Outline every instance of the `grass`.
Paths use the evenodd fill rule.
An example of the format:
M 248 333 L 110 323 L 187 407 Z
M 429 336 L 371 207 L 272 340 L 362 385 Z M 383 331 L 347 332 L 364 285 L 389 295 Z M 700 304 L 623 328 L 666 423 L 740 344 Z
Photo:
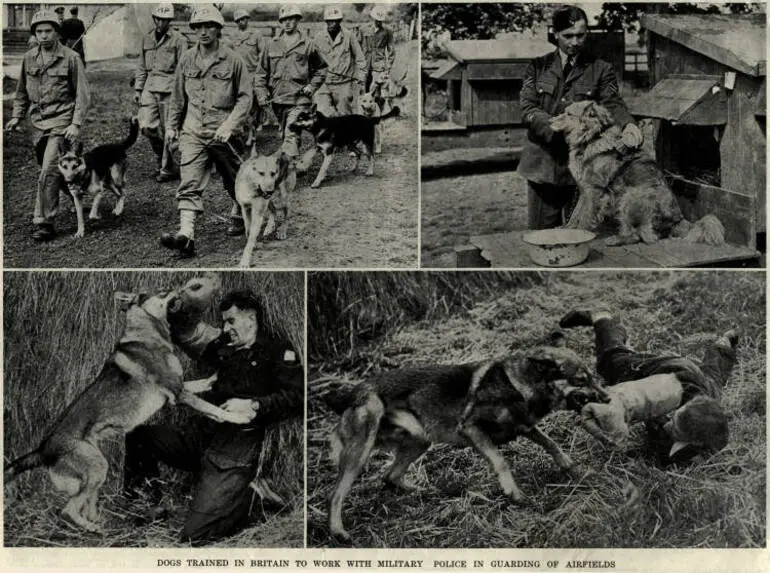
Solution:
M 123 330 L 123 318 L 111 298 L 114 290 L 150 291 L 180 284 L 195 274 L 188 272 L 46 272 L 40 273 L 10 272 L 4 273 L 4 449 L 6 462 L 36 447 L 60 412 L 97 374 Z M 105 444 L 104 450 L 111 464 L 104 500 L 105 533 L 99 537 L 74 530 L 57 516 L 64 500 L 53 491 L 44 471 L 33 471 L 19 478 L 15 492 L 5 497 L 5 544 L 9 546 L 174 546 L 187 507 L 189 492 L 189 476 L 169 470 L 165 476 L 174 518 L 169 522 L 136 527 L 133 519 L 146 513 L 146 505 L 126 501 L 118 494 L 122 472 L 123 442 L 119 440 Z M 285 421 L 269 430 L 260 461 L 260 472 L 289 503 L 286 508 L 221 544 L 229 546 L 301 546 L 303 542 L 303 501 L 304 485 L 303 424 L 300 418 Z M 289 340 L 302 357 L 304 345 L 304 278 L 302 273 L 255 273 L 221 272 L 224 291 L 247 288 L 264 296 L 266 315 L 264 331 Z M 195 415 L 181 409 L 165 410 L 151 421 L 183 425 L 198 423 Z M 184 357 L 185 380 L 207 375 Z M 221 323 L 213 307 L 206 320 L 213 324 Z
M 55 224 L 60 237 L 49 244 L 36 244 L 31 238 L 33 209 L 39 168 L 33 157 L 33 130 L 26 120 L 20 132 L 4 134 L 3 158 L 4 268 L 190 268 L 223 268 L 236 266 L 246 239 L 225 236 L 231 202 L 216 175 L 203 196 L 205 213 L 196 222 L 197 259 L 181 260 L 158 244 L 161 233 L 177 229 L 176 182 L 159 184 L 154 181 L 155 158 L 144 136 L 128 151 L 128 174 L 126 210 L 119 218 L 111 214 L 111 198 L 105 198 L 102 221 L 86 224 L 86 237 L 75 240 L 76 221 L 67 198 L 61 203 Z M 410 96 L 402 102 L 402 117 L 383 123 L 383 152 L 377 159 L 374 177 L 364 176 L 365 164 L 356 175 L 349 172 L 353 162 L 345 152 L 337 154 L 328 181 L 317 191 L 308 187 L 320 167 L 320 153 L 308 173 L 300 178 L 293 198 L 289 235 L 285 241 L 261 240 L 252 260 L 256 268 L 354 267 L 413 268 L 417 265 L 418 188 L 417 183 L 417 97 L 416 40 L 398 45 L 394 73 L 406 70 Z M 92 101 L 82 133 L 85 150 L 102 143 L 124 139 L 128 130 L 127 118 L 136 113 L 129 84 L 136 61 L 124 59 L 88 65 Z M 276 128 L 259 133 L 256 148 L 263 153 L 273 153 L 280 145 Z M 12 100 L 4 101 L 3 118 L 10 119 Z M 313 144 L 306 133 L 303 149 Z M 4 82 L 4 94 L 13 89 Z
M 660 467 L 645 448 L 642 432 L 635 430 L 626 452 L 610 452 L 577 426 L 574 414 L 559 412 L 547 417 L 540 426 L 578 463 L 594 472 L 577 482 L 560 473 L 546 452 L 523 439 L 502 447 L 520 487 L 535 502 L 532 508 L 513 507 L 502 497 L 496 478 L 476 451 L 435 445 L 415 463 L 406 477 L 424 489 L 415 493 L 391 493 L 380 488 L 383 471 L 392 455 L 376 451 L 346 501 L 343 519 L 357 546 L 429 548 L 477 547 L 584 548 L 764 547 L 766 542 L 765 274 L 750 272 L 627 272 L 514 273 L 520 285 L 490 284 L 471 300 L 424 319 L 396 321 L 370 342 L 360 341 L 359 362 L 310 360 L 308 419 L 308 546 L 330 546 L 325 505 L 337 475 L 328 457 L 327 438 L 337 419 L 318 398 L 334 384 L 358 382 L 362 372 L 374 372 L 400 366 L 434 363 L 459 363 L 497 356 L 524 349 L 541 341 L 569 307 L 606 303 L 624 320 L 636 350 L 698 357 L 703 341 L 736 324 L 743 330 L 736 368 L 726 387 L 723 402 L 730 419 L 731 443 L 711 458 L 699 458 L 687 466 Z M 593 339 L 589 329 L 566 330 L 568 344 L 592 363 Z M 364 299 L 362 289 L 352 294 L 342 289 L 339 305 Z

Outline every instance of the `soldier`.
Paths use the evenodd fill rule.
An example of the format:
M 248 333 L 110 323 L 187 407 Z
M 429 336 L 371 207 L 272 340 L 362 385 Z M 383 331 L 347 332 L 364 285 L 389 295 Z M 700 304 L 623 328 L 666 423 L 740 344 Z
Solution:
M 364 88 L 366 77 L 366 59 L 358 41 L 353 34 L 341 27 L 342 13 L 338 7 L 326 6 L 323 16 L 327 29 L 316 36 L 315 41 L 328 66 L 325 82 L 316 94 L 316 101 L 321 110 L 328 110 L 330 115 L 352 115 L 357 106 L 358 95 Z
M 374 94 L 379 97 L 383 87 L 387 82 L 395 59 L 395 53 L 393 33 L 389 28 L 385 27 L 383 22 L 389 20 L 389 14 L 386 6 L 375 5 L 370 14 L 373 21 L 372 26 L 361 30 L 361 45 L 365 54 L 367 66 L 366 91 Z
M 528 141 L 523 151 L 518 171 L 528 182 L 528 228 L 543 229 L 558 227 L 568 220 L 566 210 L 572 207 L 577 196 L 577 187 L 568 170 L 568 148 L 562 134 L 553 132 L 549 124 L 551 117 L 562 113 L 568 105 L 579 99 L 591 99 L 609 109 L 618 125 L 624 127 L 623 142 L 629 148 L 638 148 L 643 142 L 641 130 L 636 126 L 619 93 L 617 79 L 611 65 L 583 49 L 588 33 L 588 21 L 585 12 L 575 5 L 556 9 L 552 18 L 552 25 L 558 47 L 556 51 L 535 59 L 526 70 L 520 95 L 520 101 L 524 124 L 528 127 Z
M 84 51 L 84 46 L 86 30 L 84 23 L 78 16 L 79 12 L 78 7 L 70 7 L 70 17 L 62 21 L 61 26 L 61 40 L 68 47 L 77 52 L 86 66 Z
M 31 32 L 35 36 L 37 45 L 24 54 L 11 118 L 6 125 L 6 131 L 14 131 L 19 123 L 28 113 L 35 132 L 34 143 L 37 161 L 41 168 L 37 189 L 33 221 L 35 228 L 31 237 L 36 241 L 48 241 L 54 239 L 56 235 L 53 223 L 58 207 L 60 189 L 64 186 L 58 169 L 59 149 L 65 139 L 72 143 L 77 139 L 90 101 L 89 90 L 82 61 L 77 53 L 59 43 L 60 20 L 56 13 L 46 10 L 41 10 L 34 14 L 31 25 Z
M 252 101 L 252 91 L 245 65 L 240 57 L 220 41 L 224 20 L 220 12 L 213 5 L 196 5 L 189 23 L 197 39 L 197 45 L 184 53 L 176 70 L 165 140 L 172 141 L 179 137 L 181 156 L 181 181 L 176 194 L 180 216 L 180 227 L 178 233 L 163 233 L 161 243 L 164 247 L 178 251 L 182 257 L 195 257 L 194 226 L 197 213 L 203 211 L 202 195 L 210 180 L 212 162 L 222 177 L 224 188 L 233 200 L 235 179 L 245 148 L 245 138 Z
M 63 25 L 65 8 L 61 5 L 54 8 L 53 11 L 56 15 L 57 19 L 57 24 L 61 27 L 62 23 Z M 28 48 L 32 48 L 38 45 L 37 38 L 33 32 L 28 40 Z M 66 44 L 61 37 L 61 30 L 60 33 L 60 41 Z
M 161 183 L 179 178 L 179 170 L 175 163 L 171 147 L 165 139 L 165 134 L 168 124 L 169 103 L 174 83 L 174 74 L 183 54 L 188 48 L 186 37 L 170 27 L 174 16 L 173 4 L 160 4 L 151 12 L 155 29 L 143 36 L 141 53 L 135 74 L 135 92 L 133 97 L 134 103 L 140 104 L 139 115 L 140 129 L 148 140 L 157 158 L 159 169 L 155 180 Z
M 249 30 L 249 24 L 250 16 L 246 10 L 240 9 L 235 12 L 234 17 L 237 27 L 237 29 L 231 37 L 232 47 L 243 59 L 250 75 L 254 73 L 257 67 L 260 55 L 264 46 L 264 42 L 256 30 Z
M 313 41 L 302 35 L 298 29 L 298 24 L 302 16 L 300 9 L 294 5 L 287 5 L 280 8 L 278 19 L 282 29 L 277 35 L 268 42 L 263 52 L 255 75 L 254 92 L 260 106 L 265 107 L 271 98 L 274 112 L 279 121 L 284 150 L 289 157 L 294 158 L 298 157 L 301 140 L 301 132 L 287 128 L 311 101 L 312 97 L 322 84 L 326 76 L 326 62 Z

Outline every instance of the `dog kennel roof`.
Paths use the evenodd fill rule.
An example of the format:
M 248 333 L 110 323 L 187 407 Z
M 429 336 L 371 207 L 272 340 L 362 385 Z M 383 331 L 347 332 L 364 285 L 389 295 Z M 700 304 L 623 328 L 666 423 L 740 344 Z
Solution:
M 502 40 L 456 40 L 447 42 L 445 48 L 448 54 L 457 62 L 464 63 L 497 62 L 506 61 L 528 61 L 555 50 L 555 46 L 551 44 L 545 39 L 520 34 L 513 38 Z
M 766 76 L 766 14 L 744 14 L 738 15 L 714 14 L 667 15 L 646 14 L 641 17 L 641 26 L 649 31 L 683 45 L 692 50 L 744 74 L 755 76 Z
M 632 115 L 651 118 L 663 119 L 689 125 L 721 125 L 727 123 L 727 106 L 719 76 L 671 76 L 659 82 L 648 92 L 634 98 L 628 98 L 627 104 Z

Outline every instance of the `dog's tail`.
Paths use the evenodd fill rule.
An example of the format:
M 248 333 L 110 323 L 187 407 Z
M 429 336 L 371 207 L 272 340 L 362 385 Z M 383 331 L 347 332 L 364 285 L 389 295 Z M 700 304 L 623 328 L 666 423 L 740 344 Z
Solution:
M 130 126 L 129 133 L 125 140 L 121 144 L 124 151 L 128 149 L 137 141 L 139 133 L 139 123 L 138 118 L 135 116 L 130 118 Z
M 395 106 L 386 113 L 378 117 L 372 119 L 375 119 L 375 123 L 379 123 L 384 120 L 394 117 L 398 117 L 400 114 L 400 107 Z
M 701 243 L 716 246 L 725 244 L 725 232 L 723 224 L 715 215 L 710 214 L 703 217 L 693 224 L 686 223 L 686 232 L 681 234 L 686 241 L 693 243 Z M 685 230 L 680 228 L 680 232 Z
M 4 467 L 4 484 L 8 484 L 15 480 L 20 474 L 40 466 L 44 465 L 45 462 L 42 454 L 38 449 L 17 459 L 8 465 Z

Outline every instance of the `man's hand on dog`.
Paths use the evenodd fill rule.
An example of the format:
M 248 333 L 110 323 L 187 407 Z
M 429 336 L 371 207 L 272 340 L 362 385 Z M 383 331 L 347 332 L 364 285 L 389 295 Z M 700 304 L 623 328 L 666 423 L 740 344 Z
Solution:
M 214 140 L 219 142 L 226 143 L 230 138 L 232 134 L 232 128 L 226 123 L 222 123 L 216 131 L 214 136 Z
M 256 417 L 259 406 L 259 402 L 250 399 L 230 398 L 219 407 L 231 415 L 226 421 L 238 424 L 248 424 Z
M 644 140 L 643 134 L 640 128 L 634 123 L 628 123 L 624 128 L 621 137 L 622 142 L 628 149 L 638 149 L 642 144 Z
M 73 142 L 78 139 L 80 132 L 80 127 L 74 124 L 70 124 L 66 129 L 64 133 L 64 136 L 68 141 Z
M 178 132 L 176 129 L 172 129 L 168 128 L 170 129 L 166 129 L 165 136 L 166 141 L 170 143 L 176 140 L 178 136 Z

